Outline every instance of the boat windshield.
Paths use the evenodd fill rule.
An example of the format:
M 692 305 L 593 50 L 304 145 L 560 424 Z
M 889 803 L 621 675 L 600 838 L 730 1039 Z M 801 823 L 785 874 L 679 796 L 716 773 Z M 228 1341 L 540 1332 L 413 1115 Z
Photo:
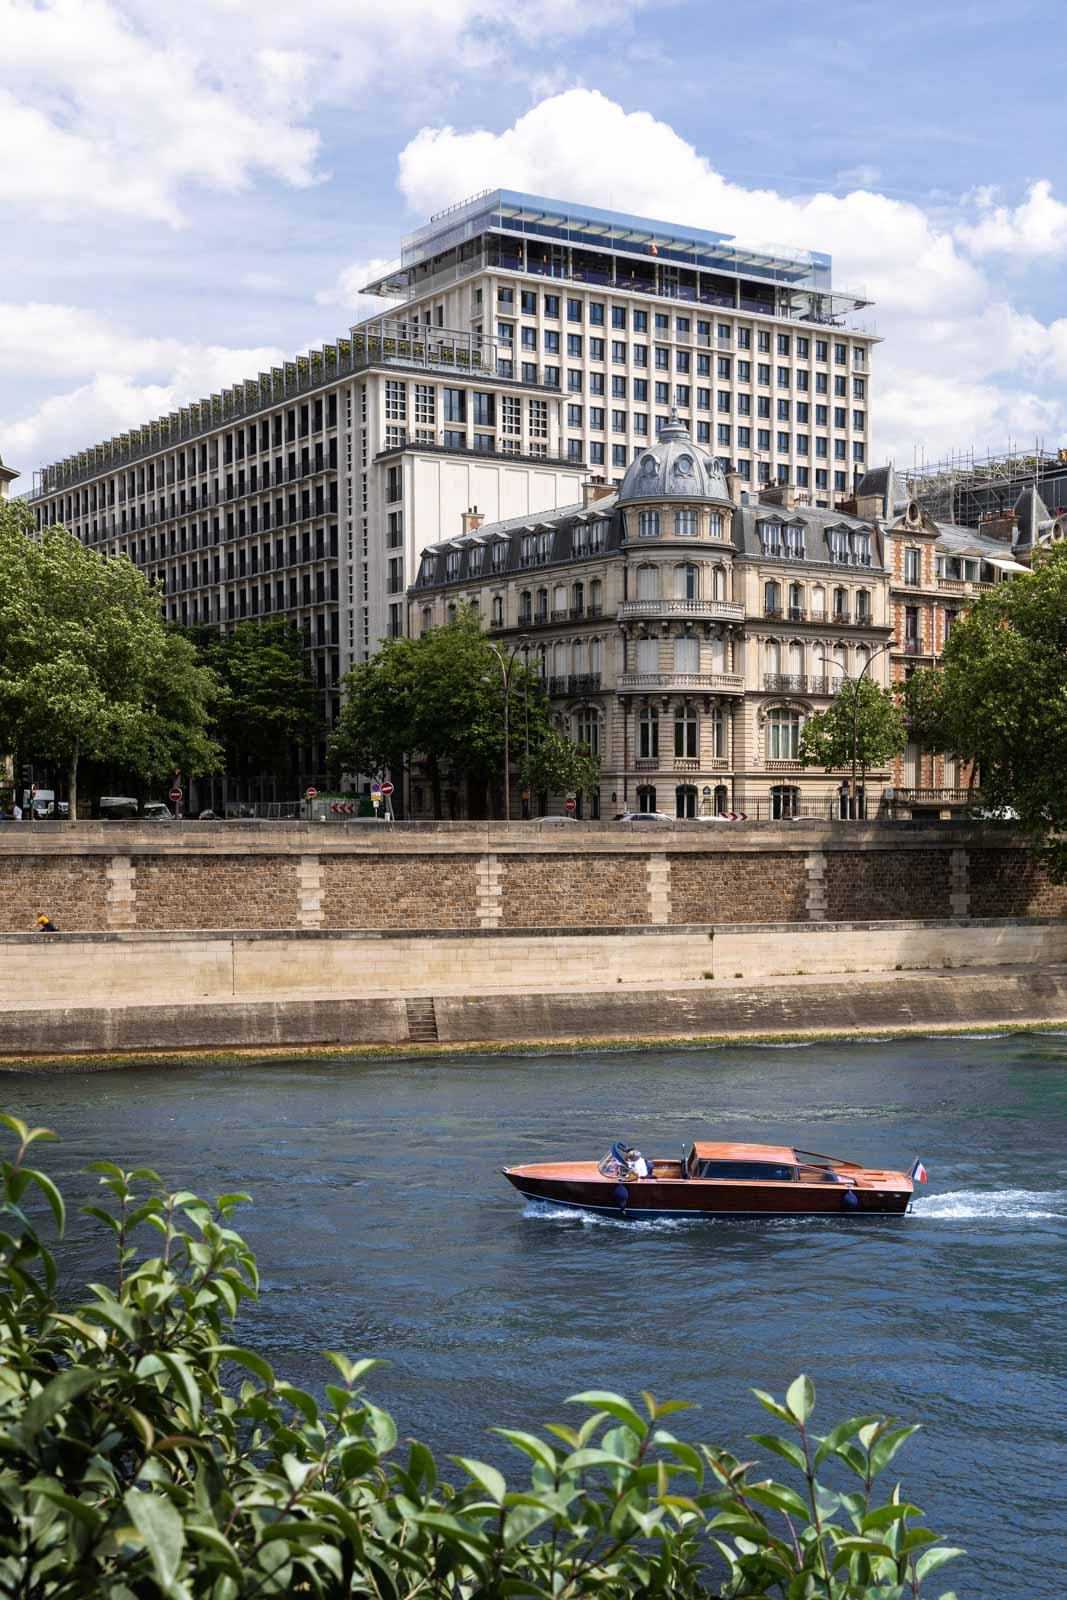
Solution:
M 793 1166 L 768 1162 L 737 1160 L 712 1160 L 696 1160 L 694 1177 L 710 1180 L 724 1180 L 794 1182 L 797 1178 L 797 1170 Z

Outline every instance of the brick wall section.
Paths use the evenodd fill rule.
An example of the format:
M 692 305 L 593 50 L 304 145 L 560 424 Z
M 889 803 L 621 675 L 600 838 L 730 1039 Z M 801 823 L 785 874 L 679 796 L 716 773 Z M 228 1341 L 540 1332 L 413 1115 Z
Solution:
M 978 850 L 969 851 L 970 914 L 976 917 L 1067 916 L 1067 887 L 1052 885 L 1038 865 L 1021 851 Z
M 356 929 L 473 929 L 479 927 L 479 887 L 478 866 L 481 858 L 472 854 L 436 857 L 321 857 L 322 927 Z
M 672 901 L 671 920 L 673 924 L 807 921 L 808 876 L 805 854 L 792 855 L 764 853 L 742 854 L 674 855 L 670 856 Z
M 623 926 L 645 925 L 650 922 L 647 856 L 598 855 L 594 858 L 545 854 L 500 858 L 503 890 L 503 927 Z
M 827 920 L 906 919 L 946 918 L 952 915 L 951 851 L 947 850 L 896 850 L 867 852 L 826 851 L 825 892 Z
M 136 916 L 139 929 L 161 930 L 262 929 L 298 927 L 299 921 L 297 862 L 291 857 L 267 855 L 234 856 L 223 854 L 137 857 L 136 864 Z
M 0 858 L 0 930 L 11 932 L 31 932 L 37 915 L 43 912 L 51 916 L 58 928 L 65 931 L 104 931 L 108 926 L 107 916 L 108 858 L 23 856 Z

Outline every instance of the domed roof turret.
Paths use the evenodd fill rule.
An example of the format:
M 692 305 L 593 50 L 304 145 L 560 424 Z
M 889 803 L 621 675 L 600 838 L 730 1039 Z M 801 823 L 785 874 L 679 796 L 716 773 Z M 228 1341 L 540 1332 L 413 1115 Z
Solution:
M 618 503 L 681 500 L 708 500 L 731 504 L 730 497 L 724 473 L 718 461 L 695 445 L 684 423 L 673 410 L 669 422 L 662 428 L 655 443 L 642 451 L 628 467 L 618 494 Z

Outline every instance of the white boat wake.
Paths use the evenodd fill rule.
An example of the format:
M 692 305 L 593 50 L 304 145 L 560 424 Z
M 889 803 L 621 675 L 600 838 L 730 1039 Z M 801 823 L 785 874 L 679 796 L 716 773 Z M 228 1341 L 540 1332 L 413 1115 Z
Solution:
M 911 1215 L 924 1221 L 987 1220 L 1021 1221 L 1043 1219 L 1067 1219 L 1067 1189 L 1040 1191 L 1018 1189 L 983 1191 L 959 1190 L 936 1194 L 917 1196 L 912 1204 Z

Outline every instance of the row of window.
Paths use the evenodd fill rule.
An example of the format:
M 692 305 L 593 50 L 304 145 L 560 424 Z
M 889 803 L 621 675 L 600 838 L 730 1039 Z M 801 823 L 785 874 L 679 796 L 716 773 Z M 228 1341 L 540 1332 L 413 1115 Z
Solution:
M 780 560 L 806 560 L 806 526 L 802 523 L 782 523 L 776 520 L 761 520 L 756 525 L 764 558 Z M 827 555 L 832 562 L 849 565 L 870 566 L 872 562 L 871 534 L 868 530 L 833 527 L 826 530 Z
M 846 622 L 850 619 L 850 592 L 843 587 L 835 587 L 831 592 L 829 614 L 826 609 L 826 591 L 823 585 L 815 584 L 810 587 L 794 582 L 785 587 L 783 604 L 783 585 L 773 578 L 764 583 L 764 615 L 772 618 L 784 617 L 791 621 L 820 620 L 828 615 L 835 620 Z M 855 621 L 870 622 L 872 615 L 871 592 L 866 589 L 858 589 L 854 595 Z
M 830 427 L 830 407 L 817 403 L 814 408 L 807 402 L 779 399 L 776 408 L 777 421 L 795 420 L 799 424 Z M 647 380 L 638 379 L 631 381 L 617 377 L 612 380 L 611 398 L 624 400 L 630 397 L 638 405 L 649 402 L 649 385 Z M 752 396 L 741 393 L 734 396 L 731 391 L 719 390 L 716 395 L 716 411 L 730 415 L 735 409 L 739 417 L 753 416 Z M 568 400 L 566 414 L 567 427 L 583 427 L 585 420 L 585 406 L 581 403 Z M 693 391 L 689 385 L 674 385 L 673 403 L 679 410 L 692 407 Z M 658 405 L 672 405 L 671 386 L 665 382 L 657 382 L 652 386 L 654 403 Z M 604 407 L 592 405 L 588 408 L 589 427 L 604 430 L 606 411 Z M 712 407 L 712 389 L 696 387 L 696 411 L 710 411 Z M 771 420 L 771 399 L 757 394 L 755 416 L 761 420 Z M 833 427 L 844 430 L 850 425 L 846 406 L 834 406 L 833 411 Z M 863 431 L 866 423 L 865 411 L 852 410 L 851 425 L 854 431 Z M 613 419 L 626 414 L 622 411 L 613 410 Z M 625 431 L 625 425 L 614 422 L 617 431 Z M 604 396 L 602 386 L 593 395 Z M 647 424 L 639 431 L 647 431 Z
M 590 327 L 611 327 L 615 330 L 647 333 L 650 327 L 649 313 L 643 309 L 617 305 L 606 306 L 604 302 L 566 298 L 566 320 L 571 323 L 587 322 Z M 809 359 L 813 352 L 815 361 L 830 362 L 830 340 L 756 328 L 755 348 L 762 353 L 774 351 L 781 356 L 789 356 L 795 351 L 797 359 Z M 712 338 L 711 320 L 694 319 L 687 315 L 674 315 L 674 334 L 681 338 Z M 721 321 L 716 324 L 716 336 L 719 343 L 732 341 L 736 333 L 738 349 L 753 348 L 753 329 Z M 539 296 L 536 290 L 519 290 L 518 311 L 521 316 L 537 317 L 539 310 Z M 497 292 L 497 310 L 512 317 L 516 312 L 516 290 L 508 285 L 501 285 Z M 555 293 L 540 296 L 540 313 L 550 320 L 561 320 L 561 297 Z M 657 334 L 669 334 L 672 316 L 666 312 L 654 312 L 652 327 Z M 833 361 L 840 366 L 848 363 L 848 346 L 836 340 L 833 344 Z M 853 348 L 853 363 L 860 368 L 866 364 L 866 351 L 861 345 Z
M 673 750 L 676 759 L 698 759 L 701 755 L 701 720 L 707 725 L 706 746 L 703 754 L 706 759 L 723 759 L 727 757 L 727 716 L 721 708 L 717 708 L 702 718 L 696 710 L 689 706 L 682 705 L 677 708 L 673 717 Z M 638 717 L 638 759 L 653 760 L 660 758 L 661 730 L 661 715 L 657 707 L 644 707 Z

